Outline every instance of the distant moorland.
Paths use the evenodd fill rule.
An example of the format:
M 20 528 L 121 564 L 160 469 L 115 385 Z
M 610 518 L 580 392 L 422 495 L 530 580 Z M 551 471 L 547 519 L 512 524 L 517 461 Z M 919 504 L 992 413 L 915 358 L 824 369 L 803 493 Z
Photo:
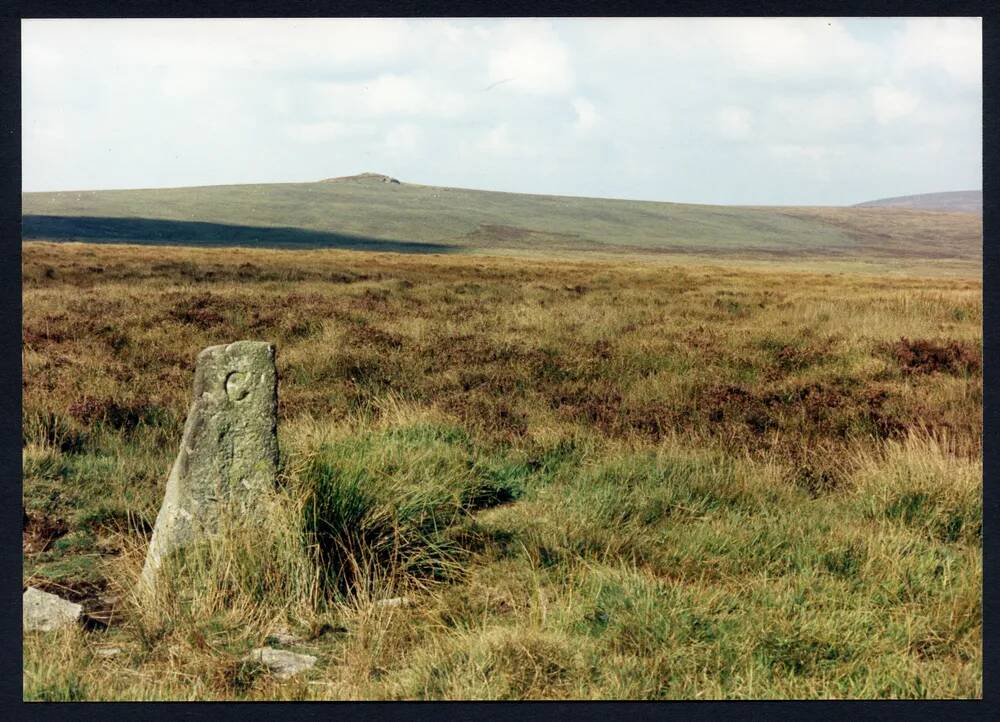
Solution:
M 296 183 L 23 194 L 23 239 L 28 240 L 65 240 L 196 245 L 234 245 L 252 247 L 327 248 L 449 253 L 473 251 L 504 252 L 651 254 L 678 253 L 740 258 L 937 259 L 979 264 L 982 256 L 981 215 L 883 207 L 737 207 L 504 193 L 401 183 L 375 173 L 308 183 Z
M 955 191 L 950 192 L 923 194 L 880 199 L 857 204 L 855 207 L 905 208 L 923 210 L 950 212 L 961 212 L 982 214 L 983 206 L 983 200 L 982 191 Z

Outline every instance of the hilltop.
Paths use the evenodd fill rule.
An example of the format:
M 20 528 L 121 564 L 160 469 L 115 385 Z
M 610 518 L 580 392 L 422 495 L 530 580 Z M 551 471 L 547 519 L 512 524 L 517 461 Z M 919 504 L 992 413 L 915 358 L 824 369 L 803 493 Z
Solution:
M 879 199 L 857 204 L 853 207 L 905 208 L 932 211 L 975 213 L 982 214 L 983 206 L 982 190 L 968 190 L 903 196 Z
M 349 176 L 331 177 L 320 182 L 348 182 L 371 183 L 381 183 L 400 184 L 399 180 L 390 176 L 378 173 L 368 172 Z
M 497 251 L 687 253 L 717 256 L 957 259 L 980 262 L 982 218 L 968 213 L 944 213 L 904 208 L 771 207 L 707 205 L 513 193 L 402 183 L 386 174 L 368 173 L 314 182 L 126 190 L 23 193 L 23 239 L 263 247 L 319 248 L 326 247 L 419 252 Z

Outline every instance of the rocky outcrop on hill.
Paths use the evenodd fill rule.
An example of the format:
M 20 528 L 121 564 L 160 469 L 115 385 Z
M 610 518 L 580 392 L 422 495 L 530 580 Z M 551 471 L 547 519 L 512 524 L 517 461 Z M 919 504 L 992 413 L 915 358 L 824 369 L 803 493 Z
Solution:
M 393 177 L 387 175 L 368 172 L 355 175 L 323 179 L 321 182 L 349 182 L 372 183 L 401 184 L 399 180 Z

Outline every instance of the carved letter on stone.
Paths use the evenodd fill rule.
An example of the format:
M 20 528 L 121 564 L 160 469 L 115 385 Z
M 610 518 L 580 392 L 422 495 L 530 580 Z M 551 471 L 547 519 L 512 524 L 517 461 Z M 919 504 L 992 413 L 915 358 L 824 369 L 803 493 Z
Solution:
M 167 482 L 164 499 L 157 518 L 142 574 L 142 581 L 151 587 L 155 586 L 158 569 L 169 555 L 192 541 L 214 533 L 224 513 L 252 514 L 262 492 L 274 487 L 277 473 L 277 380 L 274 345 L 265 342 L 240 341 L 207 348 L 198 355 L 194 384 L 194 397 L 188 413 L 180 448 Z

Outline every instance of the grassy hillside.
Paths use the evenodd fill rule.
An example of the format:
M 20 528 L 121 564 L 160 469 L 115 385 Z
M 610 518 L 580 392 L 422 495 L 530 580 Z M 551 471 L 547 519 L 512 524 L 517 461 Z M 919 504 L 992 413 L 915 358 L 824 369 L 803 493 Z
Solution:
M 427 252 L 530 250 L 540 251 L 671 252 L 751 256 L 783 255 L 858 258 L 946 258 L 980 262 L 982 218 L 967 214 L 946 214 L 894 209 L 732 207 L 504 193 L 385 182 L 378 176 L 304 183 L 89 192 L 31 193 L 23 194 L 24 239 L 36 239 L 272 247 L 324 247 Z
M 941 698 L 982 697 L 982 286 L 979 278 L 888 277 L 765 264 L 532 258 L 26 243 L 23 249 L 24 581 L 83 602 L 99 622 L 55 635 L 25 634 L 23 690 L 27 699 L 474 699 Z M 204 346 L 241 338 L 268 339 L 278 346 L 282 476 L 266 520 L 192 555 L 176 594 L 147 607 L 130 597 L 190 402 L 194 358 Z M 249 649 L 267 642 L 319 657 L 313 670 L 284 683 L 242 659 Z M 208 214 L 215 202 L 179 190 L 172 213 Z M 309 193 L 344 199 L 343 190 L 284 185 L 290 209 Z M 277 212 L 275 193 L 254 209 L 244 187 L 245 213 Z M 386 184 L 377 192 L 427 194 L 431 190 Z M 215 219 L 252 221 L 219 205 Z M 413 603 L 385 608 L 378 600 L 401 595 Z M 109 619 L 105 594 L 120 596 Z
M 922 210 L 975 213 L 982 214 L 983 206 L 983 198 L 982 191 L 959 191 L 923 194 L 887 198 L 870 201 L 858 204 L 854 207 L 904 208 Z

